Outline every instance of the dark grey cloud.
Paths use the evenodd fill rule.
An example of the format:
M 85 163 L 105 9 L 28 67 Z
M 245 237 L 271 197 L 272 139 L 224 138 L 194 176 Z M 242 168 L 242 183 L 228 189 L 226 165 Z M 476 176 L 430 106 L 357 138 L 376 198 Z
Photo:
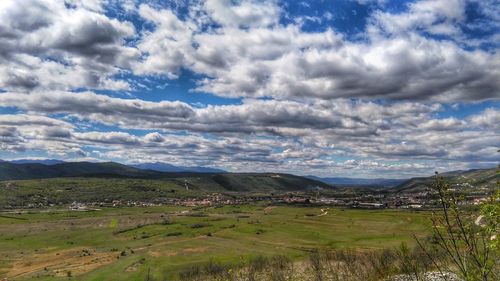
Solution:
M 486 52 L 471 46 L 464 48 L 463 35 L 455 24 L 464 20 L 465 6 L 463 1 L 420 1 L 410 5 L 408 11 L 397 14 L 383 11 L 375 12 L 370 19 L 363 40 L 354 42 L 330 29 L 320 32 L 303 32 L 299 24 L 281 25 L 278 20 L 284 12 L 277 2 L 260 3 L 249 1 L 236 2 L 214 0 L 191 4 L 188 15 L 182 19 L 171 9 L 141 4 L 136 14 L 154 25 L 154 30 L 136 31 L 131 23 L 110 18 L 104 14 L 105 8 L 102 1 L 73 1 L 71 8 L 62 2 L 23 0 L 21 4 L 17 1 L 3 1 L 1 6 L 0 36 L 4 39 L 0 49 L 0 57 L 5 59 L 0 66 L 0 88 L 31 90 L 37 89 L 66 90 L 85 88 L 119 90 L 130 89 L 128 82 L 113 77 L 121 70 L 132 71 L 138 75 L 163 75 L 176 79 L 183 68 L 201 75 L 196 90 L 232 97 L 269 97 L 277 99 L 314 98 L 319 99 L 354 98 L 408 100 L 473 101 L 498 98 L 500 91 L 499 73 L 500 58 L 496 52 Z M 445 34 L 454 40 L 438 40 L 422 34 L 422 30 L 435 35 Z M 218 28 L 206 29 L 209 23 L 217 24 Z M 135 38 L 130 43 L 125 40 Z
M 13 127 L 2 127 L 4 128 L 0 128 L 0 136 L 3 138 L 10 138 L 14 137 L 18 135 L 18 131 Z
M 414 175 L 432 169 L 446 170 L 469 167 L 472 162 L 484 165 L 498 161 L 496 153 L 498 145 L 499 131 L 483 131 L 484 121 L 478 126 L 473 119 L 486 114 L 479 114 L 462 124 L 466 130 L 449 130 L 443 135 L 441 127 L 434 129 L 422 129 L 399 125 L 393 125 L 388 130 L 376 135 L 357 134 L 349 135 L 334 130 L 308 129 L 309 133 L 298 136 L 293 130 L 282 136 L 260 135 L 241 133 L 234 136 L 215 133 L 198 133 L 178 134 L 154 132 L 141 136 L 119 131 L 105 132 L 92 131 L 80 132 L 70 124 L 53 118 L 33 115 L 2 115 L 0 119 L 0 148 L 9 151 L 43 151 L 55 157 L 73 157 L 78 154 L 83 159 L 109 159 L 126 162 L 164 161 L 181 164 L 207 164 L 224 167 L 233 171 L 281 171 L 302 173 L 306 171 L 328 174 L 355 170 L 361 174 L 376 171 L 387 173 Z M 432 112 L 423 116 L 415 116 L 416 121 L 424 119 L 432 123 Z M 335 155 L 354 158 L 343 162 L 335 159 Z M 372 107 L 373 117 L 380 115 Z M 392 110 L 397 113 L 401 108 Z
M 37 93 L 25 94 L 16 92 L 14 93 L 0 93 L 0 99 L 1 103 L 8 106 L 13 106 L 30 111 L 40 112 L 48 114 L 55 113 L 66 113 L 102 121 L 121 123 L 120 117 L 131 121 L 136 120 L 140 122 L 147 120 L 151 122 L 181 119 L 186 119 L 194 113 L 192 108 L 188 104 L 181 102 L 151 102 L 135 99 L 126 99 L 114 98 L 104 95 L 99 95 L 89 92 L 76 93 L 66 92 L 53 92 L 45 93 Z M 99 119 L 102 115 L 103 119 Z
M 141 6 L 142 17 L 156 24 L 156 29 L 142 37 L 138 48 L 144 55 L 145 59 L 135 67 L 136 71 L 150 74 L 175 73 L 184 67 L 207 77 L 199 81 L 197 90 L 230 97 L 271 97 L 277 99 L 304 98 L 334 99 L 339 98 L 356 98 L 405 100 L 472 101 L 498 98 L 500 94 L 500 83 L 497 78 L 500 74 L 500 58 L 496 52 L 486 52 L 474 47 L 464 48 L 462 34 L 457 34 L 456 22 L 464 20 L 465 6 L 462 1 L 420 1 L 410 7 L 408 13 L 394 14 L 386 12 L 375 13 L 369 22 L 363 40 L 356 42 L 348 41 L 340 34 L 329 29 L 323 32 L 304 32 L 296 25 L 283 26 L 275 22 L 254 27 L 240 28 L 237 21 L 230 24 L 217 15 L 235 15 L 242 5 L 233 6 L 219 1 L 208 1 L 207 19 L 221 25 L 215 32 L 203 32 L 199 30 L 194 19 L 180 19 L 168 10 L 155 10 L 145 5 Z M 422 34 L 422 30 L 438 35 L 447 29 L 456 40 L 438 40 Z M 280 7 L 276 6 L 275 12 L 280 13 Z M 182 51 L 164 51 L 164 48 Z M 450 20 L 440 22 L 443 17 Z M 402 22 L 395 24 L 400 17 Z M 183 30 L 179 34 L 174 30 Z
M 71 138 L 72 133 L 71 132 L 70 130 L 66 128 L 52 127 L 47 127 L 49 128 L 45 128 L 43 132 L 43 135 L 48 138 Z
M 28 73 L 18 73 L 12 72 L 7 74 L 7 78 L 4 81 L 6 85 L 10 85 L 8 86 L 14 88 L 19 88 L 23 89 L 32 90 L 38 86 L 40 85 L 38 78 Z
M 111 20 L 105 16 L 93 14 L 89 15 L 85 14 L 80 15 L 76 13 L 75 17 L 81 17 L 81 21 L 69 26 L 62 30 L 51 40 L 47 40 L 44 47 L 50 50 L 57 49 L 69 53 L 89 58 L 93 62 L 122 66 L 127 66 L 120 59 L 123 50 L 124 38 L 132 36 L 134 29 L 131 24 L 125 24 L 121 23 L 116 20 Z
M 125 46 L 125 39 L 135 36 L 133 24 L 109 18 L 98 11 L 87 9 L 85 5 L 70 7 L 63 1 L 45 1 L 21 0 L 19 1 L 1 1 L 0 6 L 0 38 L 2 42 L 0 46 L 0 88 L 32 90 L 36 88 L 68 90 L 78 88 L 126 89 L 129 85 L 124 81 L 113 81 L 112 76 L 121 69 L 130 67 L 130 61 L 136 58 L 138 54 L 134 48 Z
M 399 104 L 385 107 L 374 103 L 360 103 L 344 100 L 325 102 L 300 102 L 269 100 L 248 100 L 239 105 L 209 106 L 205 108 L 195 108 L 183 102 L 152 102 L 135 99 L 114 98 L 89 92 L 76 93 L 66 92 L 35 92 L 28 94 L 14 92 L 0 93 L 0 103 L 27 111 L 48 114 L 60 113 L 67 114 L 86 120 L 129 128 L 176 130 L 183 130 L 218 133 L 232 133 L 284 135 L 302 135 L 307 134 L 312 130 L 326 130 L 348 136 L 363 136 L 377 134 L 379 130 L 385 130 L 389 124 L 383 120 L 388 117 L 392 117 L 393 125 L 404 121 L 405 116 L 413 116 L 434 111 L 437 106 L 421 105 L 413 103 Z
M 45 129 L 38 134 L 46 138 L 66 138 L 70 142 L 100 146 L 105 145 L 136 146 L 140 149 L 164 148 L 168 150 L 188 151 L 191 156 L 218 158 L 212 154 L 232 155 L 244 158 L 279 162 L 288 159 L 309 159 L 331 154 L 352 155 L 359 157 L 376 157 L 382 159 L 421 159 L 425 160 L 440 159 L 473 159 L 459 155 L 456 151 L 482 151 L 475 157 L 491 160 L 490 154 L 496 150 L 500 133 L 497 127 L 498 111 L 490 108 L 479 114 L 463 119 L 434 117 L 443 108 L 439 105 L 408 102 L 398 102 L 387 104 L 347 100 L 303 102 L 268 100 L 246 100 L 239 105 L 209 106 L 205 108 L 195 108 L 180 102 L 151 102 L 116 98 L 92 93 L 75 93 L 60 92 L 56 93 L 0 93 L 0 103 L 38 114 L 62 114 L 97 123 L 104 123 L 126 129 L 160 130 L 165 133 L 184 132 L 197 138 L 183 137 L 168 137 L 158 132 L 153 132 L 141 137 L 122 132 L 74 132 L 73 125 L 47 117 L 24 115 L 11 115 L 0 118 L 0 126 L 26 125 L 35 132 L 42 127 L 60 127 L 65 129 Z
M 61 120 L 55 119 L 41 115 L 33 115 L 21 114 L 9 115 L 5 114 L 0 116 L 0 126 L 10 127 L 9 126 L 13 127 L 20 126 L 20 127 L 28 125 L 32 126 L 45 127 L 73 128 L 73 125 Z

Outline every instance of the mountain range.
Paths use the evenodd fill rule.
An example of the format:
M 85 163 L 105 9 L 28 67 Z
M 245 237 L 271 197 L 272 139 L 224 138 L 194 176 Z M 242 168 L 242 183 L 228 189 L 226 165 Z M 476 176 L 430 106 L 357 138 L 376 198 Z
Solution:
M 17 164 L 33 164 L 37 163 L 38 164 L 51 165 L 65 163 L 65 161 L 54 159 L 22 159 L 6 161 L 0 159 L 0 162 L 7 162 Z
M 226 171 L 219 169 L 207 167 L 195 166 L 176 166 L 171 164 L 158 162 L 152 163 L 142 163 L 129 165 L 138 169 L 147 170 L 151 170 L 163 172 L 187 172 L 208 173 L 225 173 Z
M 150 170 L 162 172 L 186 172 L 209 173 L 222 173 L 227 172 L 221 169 L 207 167 L 197 166 L 176 166 L 171 164 L 158 162 L 151 163 L 141 163 L 128 165 L 137 169 L 146 170 Z M 35 164 L 52 165 L 66 163 L 65 161 L 54 159 L 20 159 L 16 160 L 9 160 L 11 161 L 0 160 L 0 162 L 6 162 L 16 164 Z
M 319 188 L 324 189 L 332 188 L 331 186 L 322 182 L 307 178 L 289 174 L 265 173 L 230 173 L 224 172 L 218 173 L 196 172 L 164 172 L 141 169 L 113 162 L 94 163 L 90 162 L 68 162 L 51 165 L 47 165 L 36 163 L 31 163 L 19 164 L 7 162 L 0 162 L 0 181 L 25 180 L 75 177 L 98 178 L 120 178 L 161 180 L 177 185 L 183 186 L 187 182 L 192 189 L 197 189 L 207 191 L 243 191 L 247 192 L 298 191 L 302 191 Z
M 500 179 L 500 170 L 496 168 L 492 168 L 490 169 L 484 169 L 460 170 L 447 172 L 439 174 L 448 182 L 451 188 L 466 190 L 470 191 L 491 190 L 498 188 L 498 183 Z M 435 179 L 433 175 L 429 177 L 420 177 L 412 178 L 396 186 L 387 190 L 390 191 L 405 193 L 412 193 L 424 191 L 432 185 Z
M 264 191 L 281 190 L 305 190 L 316 187 L 324 188 L 339 187 L 357 187 L 381 188 L 389 192 L 416 192 L 423 191 L 433 183 L 433 177 L 417 177 L 406 180 L 398 179 L 374 179 L 352 178 L 321 178 L 312 176 L 304 177 L 286 174 L 262 173 L 229 173 L 223 170 L 203 167 L 180 167 L 163 163 L 147 163 L 132 165 L 126 165 L 113 162 L 66 162 L 50 159 L 52 160 L 32 160 L 0 161 L 0 180 L 15 180 L 38 179 L 66 177 L 134 178 L 143 179 L 171 179 L 186 178 L 204 185 L 203 181 L 208 181 L 213 185 L 229 191 L 249 191 L 260 190 Z M 496 168 L 490 169 L 479 169 L 463 171 L 453 171 L 440 174 L 447 179 L 451 186 L 473 189 L 495 189 L 499 176 Z
M 409 180 L 407 179 L 392 179 L 378 178 L 374 179 L 358 178 L 336 177 L 324 177 L 308 176 L 306 177 L 320 181 L 328 184 L 340 186 L 357 187 L 374 187 L 383 188 L 394 187 L 399 185 Z

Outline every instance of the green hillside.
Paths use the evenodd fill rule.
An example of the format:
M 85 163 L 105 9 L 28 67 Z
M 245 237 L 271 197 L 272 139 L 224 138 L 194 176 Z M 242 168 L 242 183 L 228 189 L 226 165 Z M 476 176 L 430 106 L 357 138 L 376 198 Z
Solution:
M 104 177 L 81 177 L 75 178 L 69 177 L 59 178 L 24 180 L 14 180 L 0 182 L 0 208 L 6 208 L 24 206 L 47 206 L 51 204 L 68 204 L 75 201 L 80 202 L 111 202 L 115 200 L 149 202 L 163 202 L 169 198 L 196 197 L 215 192 L 256 192 L 261 193 L 295 191 L 300 190 L 304 191 L 319 187 L 324 188 L 332 188 L 323 183 L 301 177 L 283 174 L 183 174 L 175 177 L 159 179 L 122 178 Z
M 150 178 L 153 177 L 160 177 L 162 173 L 146 170 L 142 170 L 121 164 L 112 162 L 97 163 L 85 162 L 71 162 L 52 165 L 46 165 L 33 163 L 25 164 L 17 164 L 6 162 L 0 162 L 0 180 L 12 180 L 35 179 L 62 177 L 71 177 L 86 176 L 101 175 Z
M 439 174 L 447 180 L 451 188 L 468 192 L 485 191 L 489 191 L 494 190 L 497 186 L 497 182 L 499 178 L 497 169 L 494 168 L 490 169 L 479 169 L 464 171 L 453 171 Z M 391 191 L 411 193 L 424 191 L 430 187 L 431 187 L 434 181 L 434 177 L 429 177 L 413 178 L 402 184 L 396 187 L 391 189 Z

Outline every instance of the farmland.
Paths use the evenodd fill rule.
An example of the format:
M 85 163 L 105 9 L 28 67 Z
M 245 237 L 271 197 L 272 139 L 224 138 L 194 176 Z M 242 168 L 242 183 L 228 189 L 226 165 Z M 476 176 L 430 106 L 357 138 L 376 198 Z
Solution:
M 362 251 L 366 250 L 396 247 L 403 242 L 412 243 L 412 234 L 425 235 L 429 227 L 429 213 L 392 210 L 361 210 L 280 205 L 270 205 L 262 201 L 260 204 L 206 207 L 165 206 L 108 208 L 87 212 L 70 211 L 66 208 L 22 211 L 1 213 L 0 222 L 0 276 L 5 276 L 12 280 L 66 280 L 69 276 L 76 280 L 108 280 L 112 277 L 116 280 L 143 280 L 146 275 L 159 278 L 177 279 L 180 271 L 192 265 L 204 263 L 210 260 L 225 263 L 234 263 L 247 260 L 258 255 L 269 256 L 279 254 L 299 261 L 316 249 L 332 249 L 349 248 Z

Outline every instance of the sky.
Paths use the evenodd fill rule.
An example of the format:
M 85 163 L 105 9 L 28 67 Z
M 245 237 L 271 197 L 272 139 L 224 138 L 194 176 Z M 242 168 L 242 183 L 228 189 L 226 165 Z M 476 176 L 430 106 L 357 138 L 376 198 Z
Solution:
M 496 0 L 423 0 L 419 1 L 369 0 L 321 1 L 140 0 L 1 0 L 0 5 L 0 160 L 53 158 L 69 161 L 114 161 L 122 163 L 163 162 L 176 165 L 217 167 L 233 172 L 284 172 L 302 175 L 392 178 L 430 175 L 434 172 L 476 168 L 495 167 L 500 161 L 500 46 L 500 3 Z

